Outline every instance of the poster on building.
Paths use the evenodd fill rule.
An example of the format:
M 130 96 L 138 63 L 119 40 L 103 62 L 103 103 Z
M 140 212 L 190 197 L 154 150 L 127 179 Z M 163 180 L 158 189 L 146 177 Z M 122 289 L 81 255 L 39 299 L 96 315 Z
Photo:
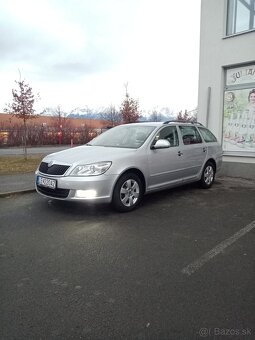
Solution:
M 224 96 L 224 110 L 223 133 L 223 150 L 231 152 L 241 152 L 244 156 L 246 152 L 251 152 L 255 154 L 255 87 L 251 87 L 246 89 L 234 90 L 229 90 L 225 91 Z

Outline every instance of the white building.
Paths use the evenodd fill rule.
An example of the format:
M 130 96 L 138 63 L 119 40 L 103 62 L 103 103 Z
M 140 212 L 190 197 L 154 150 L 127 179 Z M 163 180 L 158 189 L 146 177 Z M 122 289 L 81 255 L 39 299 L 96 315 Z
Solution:
M 201 18 L 200 51 L 199 86 L 198 99 L 198 120 L 211 129 L 222 143 L 224 152 L 222 173 L 229 176 L 255 179 L 255 0 L 201 0 Z

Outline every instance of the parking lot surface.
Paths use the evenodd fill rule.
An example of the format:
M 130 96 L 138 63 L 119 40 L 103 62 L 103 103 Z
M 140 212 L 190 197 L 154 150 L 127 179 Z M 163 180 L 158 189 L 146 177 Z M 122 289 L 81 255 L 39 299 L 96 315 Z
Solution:
M 0 199 L 0 208 L 1 318 L 0 339 L 7 339 L 203 339 L 255 339 L 255 308 L 254 289 L 255 183 L 251 181 L 219 178 L 210 190 L 202 190 L 195 184 L 146 196 L 142 205 L 135 211 L 125 214 L 116 213 L 107 205 L 94 206 L 77 203 L 58 202 L 40 197 L 35 193 L 7 196 Z

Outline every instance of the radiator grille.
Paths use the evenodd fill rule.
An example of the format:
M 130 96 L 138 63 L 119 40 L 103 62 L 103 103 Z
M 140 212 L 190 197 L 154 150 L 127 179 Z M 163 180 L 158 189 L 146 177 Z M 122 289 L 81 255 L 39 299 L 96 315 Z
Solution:
M 65 165 L 53 164 L 52 166 L 48 167 L 48 163 L 44 162 L 41 162 L 39 169 L 40 172 L 45 174 L 52 175 L 64 175 L 64 174 L 70 167 L 69 165 Z

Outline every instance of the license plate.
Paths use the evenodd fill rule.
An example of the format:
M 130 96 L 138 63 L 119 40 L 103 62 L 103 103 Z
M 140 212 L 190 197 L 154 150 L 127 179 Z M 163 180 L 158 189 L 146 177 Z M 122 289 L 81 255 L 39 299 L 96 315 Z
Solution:
M 53 189 L 57 188 L 56 187 L 56 180 L 43 177 L 39 176 L 37 178 L 37 185 L 47 187 Z

